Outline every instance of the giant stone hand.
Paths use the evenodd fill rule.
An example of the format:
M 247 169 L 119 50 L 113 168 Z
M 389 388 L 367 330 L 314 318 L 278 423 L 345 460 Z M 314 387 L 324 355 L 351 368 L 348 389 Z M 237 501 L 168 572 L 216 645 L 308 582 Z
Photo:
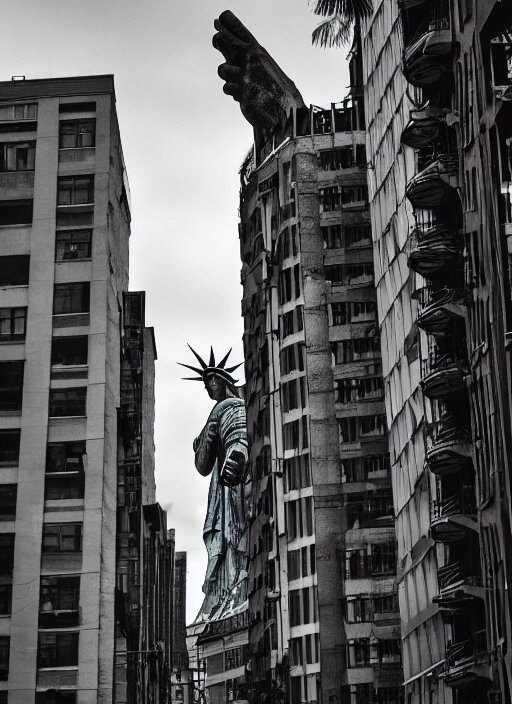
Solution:
M 213 46 L 223 54 L 227 61 L 218 67 L 218 74 L 225 82 L 223 89 L 225 93 L 232 96 L 240 105 L 242 113 L 249 123 L 258 131 L 270 132 L 287 116 L 293 107 L 305 107 L 304 102 L 294 83 L 281 69 L 274 60 L 240 21 L 231 11 L 224 11 L 214 23 L 217 32 L 213 38 Z

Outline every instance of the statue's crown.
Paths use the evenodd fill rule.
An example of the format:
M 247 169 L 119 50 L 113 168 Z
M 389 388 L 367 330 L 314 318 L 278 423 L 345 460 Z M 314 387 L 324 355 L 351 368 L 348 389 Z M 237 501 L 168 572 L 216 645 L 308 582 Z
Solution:
M 228 368 L 225 365 L 232 350 L 230 349 L 220 362 L 216 363 L 214 352 L 212 346 L 210 350 L 210 356 L 208 364 L 204 361 L 194 349 L 187 343 L 189 347 L 201 366 L 200 368 L 185 364 L 177 363 L 193 371 L 200 376 L 184 378 L 186 380 L 205 381 L 208 375 L 215 375 L 223 379 L 230 384 L 234 385 L 238 382 L 232 377 L 231 373 L 241 366 L 241 363 Z

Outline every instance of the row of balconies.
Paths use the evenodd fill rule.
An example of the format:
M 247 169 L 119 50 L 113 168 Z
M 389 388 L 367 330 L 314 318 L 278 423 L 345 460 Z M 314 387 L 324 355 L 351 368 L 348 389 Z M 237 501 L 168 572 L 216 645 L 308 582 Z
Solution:
M 401 137 L 401 142 L 417 150 L 419 171 L 406 186 L 406 195 L 415 212 L 416 226 L 409 240 L 408 267 L 427 279 L 427 285 L 414 294 L 419 304 L 418 325 L 429 337 L 430 352 L 423 363 L 421 385 L 424 395 L 434 402 L 441 418 L 427 429 L 426 463 L 436 478 L 437 495 L 431 506 L 431 537 L 445 546 L 445 564 L 438 569 L 439 594 L 434 598 L 449 629 L 445 671 L 442 675 L 446 685 L 458 689 L 473 686 L 485 688 L 487 681 L 485 667 L 488 661 L 475 490 L 475 474 L 471 459 L 471 439 L 466 381 L 469 371 L 465 341 L 466 296 L 462 273 L 462 206 L 458 191 L 458 156 L 454 131 L 449 122 L 449 78 L 454 45 L 450 26 L 449 3 L 444 0 L 429 3 L 418 0 L 402 0 L 401 5 L 404 33 L 403 73 L 409 83 L 423 91 L 424 108 L 411 112 L 411 118 Z

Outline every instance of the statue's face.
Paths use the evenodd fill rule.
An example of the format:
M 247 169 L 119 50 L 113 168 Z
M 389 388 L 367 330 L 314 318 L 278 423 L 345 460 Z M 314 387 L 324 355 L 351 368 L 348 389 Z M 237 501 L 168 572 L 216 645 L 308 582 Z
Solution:
M 225 383 L 216 376 L 212 374 L 207 376 L 205 383 L 206 389 L 211 399 L 218 401 L 223 400 L 225 395 Z

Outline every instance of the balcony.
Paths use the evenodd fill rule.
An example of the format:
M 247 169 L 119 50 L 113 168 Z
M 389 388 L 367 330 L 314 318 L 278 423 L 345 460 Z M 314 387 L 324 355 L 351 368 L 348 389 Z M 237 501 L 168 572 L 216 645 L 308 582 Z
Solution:
M 473 566 L 470 556 L 465 560 L 458 560 L 450 562 L 446 565 L 438 569 L 438 580 L 441 596 L 459 589 L 463 589 L 465 591 L 469 588 L 475 588 L 478 590 L 482 590 L 482 583 L 480 571 L 480 565 Z M 479 596 L 480 591 L 477 591 L 474 596 Z
M 467 491 L 460 491 L 462 492 L 443 498 L 441 498 L 433 502 L 432 508 L 431 531 L 432 538 L 437 542 L 448 543 L 456 542 L 464 539 L 470 530 L 477 530 L 476 510 L 474 498 L 474 493 Z
M 433 107 L 428 107 L 422 110 L 411 111 L 410 120 L 403 132 L 401 138 L 401 143 L 414 149 L 428 148 L 435 144 L 442 138 L 443 134 L 447 127 L 444 117 L 446 110 Z
M 445 287 L 435 290 L 429 287 L 425 287 L 414 293 L 413 297 L 419 300 L 420 306 L 418 314 L 418 326 L 428 334 L 444 338 L 453 333 L 455 323 L 464 323 L 465 309 L 464 293 L 459 290 Z
M 450 687 L 459 688 L 477 687 L 484 690 L 491 685 L 491 680 L 488 676 L 489 658 L 487 646 L 486 631 L 482 629 L 474 633 L 470 639 L 449 644 L 446 651 L 446 671 L 444 675 L 445 684 Z
M 408 259 L 408 267 L 422 276 L 429 278 L 456 262 L 459 256 L 461 247 L 456 236 L 450 228 L 442 224 L 436 224 L 426 229 L 416 228 L 411 234 L 412 247 Z
M 431 442 L 427 448 L 426 459 L 430 471 L 437 476 L 442 477 L 457 472 L 463 471 L 468 465 L 471 460 L 470 449 L 471 436 L 467 429 L 457 427 L 451 417 L 447 417 L 434 424 Z
M 448 61 L 452 52 L 453 41 L 449 18 L 443 17 L 429 22 L 427 29 L 405 47 L 403 59 L 403 72 L 406 80 L 414 86 L 421 88 L 438 83 L 448 76 L 449 72 Z
M 442 353 L 436 349 L 430 353 L 429 357 L 425 364 L 423 377 L 421 383 L 421 385 L 424 395 L 431 399 L 442 399 L 452 394 L 461 392 L 466 388 L 465 379 L 467 372 L 453 354 L 449 353 Z
M 436 160 L 411 179 L 406 189 L 406 195 L 414 209 L 438 208 L 446 202 L 450 194 L 457 186 L 458 157 L 452 153 L 438 154 Z

